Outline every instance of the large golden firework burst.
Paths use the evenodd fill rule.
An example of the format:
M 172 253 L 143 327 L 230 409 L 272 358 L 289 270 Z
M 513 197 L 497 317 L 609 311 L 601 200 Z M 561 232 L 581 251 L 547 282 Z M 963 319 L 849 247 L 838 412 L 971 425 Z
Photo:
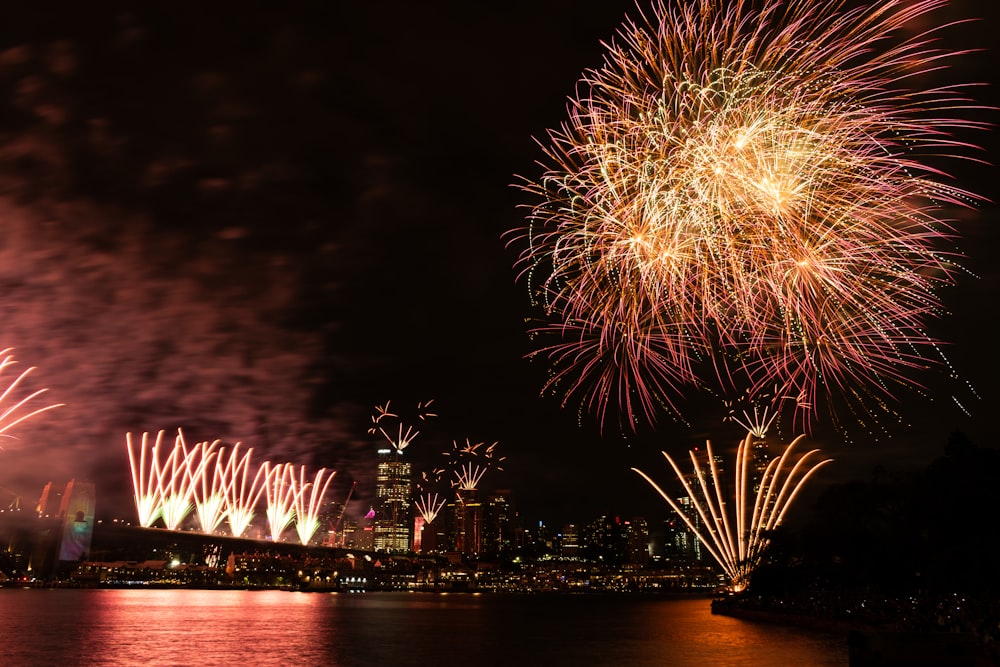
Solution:
M 955 134 L 980 124 L 959 117 L 973 105 L 957 87 L 919 87 L 924 76 L 955 54 L 933 44 L 937 28 L 915 32 L 912 27 L 945 4 L 942 0 L 891 0 L 865 7 L 817 0 L 742 2 L 695 0 L 683 5 L 657 4 L 649 13 L 624 23 L 600 67 L 584 74 L 563 127 L 549 132 L 541 177 L 523 184 L 534 200 L 527 226 L 512 235 L 523 246 L 519 265 L 542 312 L 537 353 L 551 362 L 549 389 L 577 398 L 603 421 L 610 406 L 618 406 L 626 423 L 649 419 L 687 388 L 703 385 L 754 392 L 778 385 L 777 397 L 793 399 L 807 425 L 819 400 L 841 395 L 863 415 L 935 360 L 937 346 L 925 332 L 926 320 L 941 313 L 935 290 L 952 280 L 956 259 L 938 248 L 951 233 L 949 211 L 972 204 L 977 197 L 947 182 L 935 158 L 971 153 Z

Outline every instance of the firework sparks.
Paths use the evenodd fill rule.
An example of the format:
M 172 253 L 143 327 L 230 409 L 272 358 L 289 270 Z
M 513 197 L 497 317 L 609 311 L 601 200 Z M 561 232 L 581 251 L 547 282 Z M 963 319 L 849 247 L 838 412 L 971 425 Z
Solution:
M 373 426 L 369 428 L 369 433 L 373 434 L 377 432 L 379 423 L 384 419 L 395 419 L 399 417 L 394 413 L 390 412 L 390 402 L 387 402 L 384 406 L 378 405 L 375 406 L 375 414 L 372 415 L 371 419 Z
M 456 482 L 457 488 L 462 491 L 469 491 L 476 490 L 481 479 L 489 467 L 482 465 L 478 465 L 470 462 L 461 465 L 455 472 Z
M 241 443 L 236 443 L 227 457 L 218 440 L 200 443 L 189 449 L 179 428 L 173 448 L 164 459 L 162 452 L 164 431 L 160 431 L 151 447 L 148 433 L 144 433 L 137 448 L 130 432 L 125 435 L 140 526 L 151 527 L 160 517 L 168 529 L 177 530 L 194 507 L 202 533 L 213 534 L 223 520 L 227 520 L 233 537 L 242 537 L 255 515 L 255 508 L 262 495 L 266 495 L 266 513 L 271 540 L 278 541 L 287 526 L 294 520 L 301 544 L 308 544 L 318 528 L 322 502 L 335 473 L 324 468 L 319 470 L 312 481 L 307 481 L 305 465 L 300 468 L 298 478 L 292 463 L 273 465 L 265 460 L 251 477 L 252 448 L 241 454 Z
M 780 385 L 780 396 L 796 396 L 797 416 L 808 426 L 819 401 L 837 396 L 878 408 L 896 384 L 913 384 L 913 375 L 939 355 L 924 329 L 926 320 L 941 313 L 934 290 L 952 280 L 955 259 L 935 249 L 949 234 L 946 207 L 970 206 L 978 197 L 946 183 L 931 157 L 961 157 L 971 149 L 951 135 L 982 124 L 954 117 L 955 111 L 974 108 L 956 85 L 915 91 L 912 83 L 953 54 L 930 46 L 935 30 L 907 37 L 904 30 L 943 5 L 945 0 L 889 0 L 866 9 L 812 0 L 719 3 L 714 0 L 693 0 L 685 5 L 657 4 L 650 18 L 625 23 L 601 67 L 585 74 L 565 125 L 549 134 L 544 175 L 523 187 L 535 200 L 526 229 L 514 233 L 514 242 L 525 245 L 518 263 L 547 322 L 534 330 L 542 341 L 535 354 L 549 359 L 554 370 L 545 388 L 582 401 L 602 422 L 616 401 L 634 429 L 638 415 L 653 421 L 660 408 L 673 409 L 672 397 L 714 375 L 725 388 Z
M 295 509 L 299 494 L 303 491 L 299 486 L 295 477 L 292 464 L 288 463 L 272 466 L 268 462 L 264 462 L 262 469 L 267 468 L 265 475 L 266 513 L 271 540 L 275 542 L 279 541 L 282 534 L 295 517 Z
M 201 474 L 195 477 L 193 498 L 197 519 L 202 531 L 207 534 L 214 533 L 225 517 L 225 490 L 229 482 L 226 476 L 226 469 L 222 462 L 223 450 L 215 451 L 221 441 L 217 440 L 210 444 L 206 441 L 198 444 L 200 462 L 199 467 Z
M 447 471 L 442 468 L 435 468 L 422 472 L 417 484 L 418 496 L 414 503 L 418 512 L 423 519 L 425 525 L 431 525 L 448 499 L 444 496 L 440 496 L 437 490 L 441 485 Z
M 418 418 L 422 421 L 434 417 L 438 417 L 437 413 L 431 412 L 431 406 L 434 402 L 435 398 L 424 402 L 419 402 L 417 406 L 418 414 Z
M 161 511 L 159 467 L 156 463 L 163 437 L 165 431 L 159 431 L 156 437 L 155 443 L 150 447 L 148 440 L 148 433 L 142 433 L 137 456 L 134 446 L 131 432 L 126 434 L 126 441 L 139 524 L 147 528 L 152 526 L 158 518 Z
M 473 443 L 468 437 L 463 445 L 454 440 L 452 451 L 443 454 L 451 457 L 455 460 L 456 466 L 453 472 L 455 477 L 453 484 L 461 491 L 472 491 L 478 488 L 478 484 L 487 471 L 491 469 L 502 470 L 500 464 L 506 459 L 497 455 L 497 448 L 499 443 L 495 442 L 488 446 L 483 442 Z
M 4 407 L 0 413 L 0 437 L 9 438 L 13 437 L 7 432 L 16 426 L 33 417 L 52 409 L 63 406 L 64 404 L 52 404 L 33 410 L 25 412 L 27 404 L 48 391 L 47 387 L 28 394 L 9 407 Z M 29 367 L 18 375 L 7 387 L 0 396 L 0 406 L 4 406 L 15 392 L 23 380 L 34 371 L 36 367 Z M 0 374 L 17 363 L 12 353 L 12 347 L 0 351 Z
M 441 497 L 436 493 L 425 493 L 417 498 L 415 502 L 415 506 L 424 521 L 425 525 L 429 525 L 433 523 L 446 501 L 446 497 Z
M 833 460 L 827 459 L 813 463 L 809 460 L 820 450 L 811 450 L 790 464 L 792 450 L 805 436 L 801 435 L 785 448 L 782 454 L 768 462 L 755 492 L 749 480 L 753 434 L 748 434 L 737 450 L 735 477 L 735 511 L 732 517 L 727 504 L 718 465 L 711 444 L 707 442 L 708 475 L 695 450 L 690 455 L 697 486 L 693 486 L 668 453 L 663 453 L 691 501 L 697 513 L 697 520 L 683 510 L 678 503 L 647 475 L 638 469 L 632 468 L 651 485 L 677 514 L 723 569 L 735 591 L 742 590 L 748 584 L 750 576 L 759 563 L 762 551 L 769 541 L 767 534 L 781 524 L 789 508 L 808 479 L 821 467 Z
M 250 465 L 253 448 L 249 448 L 244 455 L 239 453 L 240 443 L 236 443 L 225 465 L 225 476 L 227 480 L 224 496 L 224 507 L 231 534 L 235 537 L 241 537 L 249 526 L 254 516 L 256 503 L 264 492 L 269 469 L 266 465 L 260 467 L 251 481 L 250 474 Z
M 335 473 L 331 471 L 324 482 L 323 478 L 327 471 L 321 468 L 317 473 L 313 481 L 307 483 L 305 466 L 300 467 L 300 473 L 298 486 L 300 490 L 295 499 L 295 513 L 296 531 L 302 545 L 308 545 L 320 526 L 319 513 L 322 508 L 322 502 Z M 307 497 L 306 490 L 311 490 Z
M 404 449 L 410 445 L 420 432 L 414 429 L 412 425 L 404 424 L 411 416 L 402 417 L 398 414 L 390 411 L 390 401 L 383 405 L 375 405 L 375 412 L 371 417 L 372 424 L 367 431 L 371 434 L 381 434 L 397 453 L 402 453 Z M 429 410 L 435 400 L 418 402 L 412 418 L 421 421 L 438 416 Z
M 724 421 L 730 421 L 740 426 L 753 436 L 757 438 L 763 439 L 771 427 L 778 419 L 781 411 L 775 407 L 783 397 L 775 397 L 765 394 L 758 394 L 754 396 L 747 392 L 742 396 L 740 401 L 725 401 L 728 413 Z M 738 415 L 738 402 L 745 403 Z
M 179 428 L 174 446 L 157 474 L 159 485 L 160 513 L 167 529 L 176 531 L 193 508 L 193 501 L 195 482 L 201 471 L 200 466 L 197 472 L 193 469 L 194 465 L 202 466 L 205 462 L 199 459 L 200 449 L 196 447 L 188 452 L 182 432 Z

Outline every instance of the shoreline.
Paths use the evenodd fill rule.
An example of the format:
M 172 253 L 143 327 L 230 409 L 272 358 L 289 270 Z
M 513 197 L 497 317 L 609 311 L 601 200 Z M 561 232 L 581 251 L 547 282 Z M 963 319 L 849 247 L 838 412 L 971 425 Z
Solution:
M 521 597 L 564 597 L 662 599 L 692 599 L 713 600 L 717 595 L 709 591 L 671 591 L 651 592 L 647 591 L 577 590 L 478 590 L 474 588 L 442 588 L 438 589 L 422 588 L 403 589 L 383 588 L 358 588 L 317 586 L 313 587 L 289 585 L 283 586 L 258 586 L 215 584 L 160 583 L 156 582 L 128 584 L 121 583 L 67 582 L 1 582 L 0 589 L 47 590 L 175 590 L 222 591 L 277 591 L 311 593 L 378 594 L 390 593 L 397 594 L 479 595 Z
M 984 667 L 1000 664 L 1000 646 L 989 637 L 965 629 L 934 629 L 907 627 L 905 623 L 886 621 L 869 621 L 845 619 L 806 613 L 747 607 L 740 604 L 738 599 L 717 598 L 712 601 L 712 614 L 727 616 L 753 622 L 787 626 L 839 635 L 847 641 L 851 667 L 885 666 Z
M 712 613 L 739 619 L 818 630 L 837 633 L 846 636 L 853 632 L 878 631 L 880 626 L 873 624 L 791 612 L 749 608 L 733 604 L 727 598 L 715 598 L 712 602 Z

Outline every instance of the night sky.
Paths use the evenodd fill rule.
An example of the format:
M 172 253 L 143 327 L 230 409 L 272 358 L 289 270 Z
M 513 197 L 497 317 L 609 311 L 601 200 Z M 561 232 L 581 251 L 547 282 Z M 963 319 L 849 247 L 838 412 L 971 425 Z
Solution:
M 717 399 L 702 397 L 684 405 L 689 426 L 664 418 L 654 431 L 628 436 L 539 395 L 546 369 L 526 360 L 528 295 L 512 267 L 518 250 L 505 246 L 504 233 L 524 224 L 524 196 L 512 183 L 538 175 L 536 138 L 565 119 L 567 99 L 584 69 L 600 65 L 603 47 L 634 3 L 545 0 L 472 7 L 466 3 L 298 3 L 290 10 L 264 3 L 143 3 L 141 7 L 29 4 L 6 10 L 0 25 L 0 344 L 13 347 L 22 366 L 37 366 L 29 385 L 50 387 L 50 399 L 68 404 L 26 425 L 0 453 L 0 503 L 13 491 L 32 504 L 44 482 L 86 478 L 98 482 L 99 517 L 130 514 L 125 432 L 185 429 L 188 442 L 218 439 L 254 446 L 262 458 L 339 470 L 330 497 L 342 497 L 357 479 L 359 508 L 373 495 L 374 451 L 381 442 L 366 432 L 374 406 L 389 401 L 402 408 L 432 398 L 438 414 L 406 452 L 419 465 L 432 465 L 453 440 L 498 441 L 505 467 L 484 477 L 481 488 L 510 488 L 527 519 L 586 521 L 600 513 L 665 517 L 667 509 L 628 467 L 668 479 L 659 449 L 679 454 L 711 437 L 718 447 L 732 446 L 740 436 Z M 892 471 L 920 466 L 942 453 L 949 433 L 962 430 L 981 446 L 997 446 L 998 214 L 990 203 L 960 220 L 956 244 L 970 272 L 940 296 L 952 315 L 930 326 L 962 378 L 952 383 L 943 369 L 925 376 L 929 397 L 906 396 L 898 407 L 908 423 L 885 425 L 891 437 L 841 436 L 820 423 L 811 441 L 837 462 L 823 471 L 827 482 L 868 476 L 877 463 Z M 986 18 L 948 32 L 958 47 L 990 46 L 1000 21 L 972 0 L 962 0 L 940 16 Z M 1000 66 L 996 50 L 966 55 L 947 80 L 992 83 Z M 989 198 L 999 197 L 995 167 L 959 166 L 960 184 Z M 992 131 L 969 136 L 992 162 L 1000 147 Z M 986 106 L 999 102 L 995 86 L 975 92 Z M 954 393 L 973 413 L 967 417 L 950 399 Z

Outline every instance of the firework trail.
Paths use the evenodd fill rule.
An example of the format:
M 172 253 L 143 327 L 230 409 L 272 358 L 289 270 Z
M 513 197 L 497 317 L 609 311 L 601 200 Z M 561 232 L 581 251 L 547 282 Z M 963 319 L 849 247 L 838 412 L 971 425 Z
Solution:
M 777 383 L 778 395 L 796 397 L 796 418 L 808 427 L 820 399 L 844 398 L 858 414 L 880 408 L 897 385 L 911 385 L 916 372 L 943 359 L 924 329 L 927 319 L 941 315 L 936 288 L 953 280 L 954 258 L 935 249 L 950 234 L 948 207 L 972 206 L 977 197 L 947 183 L 937 158 L 962 158 L 974 149 L 952 135 L 982 124 L 955 116 L 974 107 L 958 86 L 914 88 L 924 75 L 941 68 L 953 54 L 933 45 L 938 28 L 915 34 L 905 32 L 945 4 L 944 0 L 893 0 L 856 8 L 841 0 L 692 1 L 685 4 L 656 4 L 649 16 L 625 22 L 600 68 L 586 72 L 570 105 L 568 122 L 549 133 L 541 177 L 522 186 L 534 200 L 527 227 L 510 235 L 522 248 L 518 266 L 545 321 L 536 327 L 536 356 L 547 358 L 553 368 L 545 389 L 579 400 L 603 422 L 615 403 L 633 429 L 641 417 L 651 421 L 686 388 L 709 385 L 758 391 Z
M 417 406 L 418 418 L 422 421 L 429 419 L 427 418 L 437 417 L 438 413 L 431 412 L 431 407 L 435 399 L 431 399 L 427 401 L 418 402 Z
M 266 513 L 271 539 L 276 542 L 294 519 L 301 544 L 308 544 L 318 528 L 322 502 L 335 473 L 320 469 L 312 481 L 307 481 L 305 465 L 301 467 L 297 478 L 293 464 L 273 465 L 266 460 L 251 476 L 252 447 L 244 453 L 240 451 L 241 443 L 236 443 L 227 456 L 225 448 L 219 448 L 220 441 L 202 442 L 189 449 L 185 443 L 182 430 L 178 429 L 174 445 L 168 455 L 163 456 L 163 431 L 159 432 L 154 443 L 150 445 L 148 433 L 144 433 L 137 448 L 131 434 L 125 434 L 139 523 L 144 527 L 151 527 L 161 516 L 167 529 L 177 530 L 194 507 L 202 533 L 213 534 L 223 520 L 227 520 L 233 537 L 242 537 L 255 515 L 255 508 L 262 495 L 266 495 Z
M 301 465 L 298 485 L 299 491 L 294 500 L 296 529 L 301 545 L 308 545 L 318 529 L 320 524 L 318 516 L 322 508 L 322 503 L 328 488 L 336 472 L 332 472 L 323 480 L 327 469 L 320 468 L 312 482 L 306 482 L 306 467 Z M 306 490 L 311 490 L 307 497 Z
M 455 462 L 453 485 L 460 491 L 471 491 L 477 489 L 480 481 L 487 471 L 491 469 L 502 470 L 500 465 L 506 458 L 496 456 L 499 442 L 495 442 L 488 446 L 483 442 L 473 443 L 468 437 L 463 445 L 454 440 L 451 452 L 444 452 L 444 456 L 451 456 Z
M 410 417 L 402 417 L 398 414 L 390 411 L 390 401 L 383 405 L 375 405 L 375 412 L 371 417 L 372 424 L 367 431 L 371 434 L 381 434 L 388 442 L 397 454 L 401 454 L 405 448 L 409 446 L 419 433 L 412 425 L 403 423 Z M 412 418 L 421 421 L 437 416 L 437 414 L 429 411 L 434 399 L 427 401 L 418 402 Z
M 295 517 L 295 508 L 298 501 L 298 497 L 304 490 L 299 487 L 291 463 L 280 464 L 272 467 L 269 462 L 265 461 L 261 469 L 268 469 L 265 473 L 266 514 L 271 540 L 278 543 L 283 532 Z
M 424 521 L 425 525 L 430 525 L 437 517 L 440 511 L 447 501 L 446 497 L 439 497 L 438 493 L 424 493 L 418 497 L 415 502 L 415 506 Z
M 461 491 L 469 491 L 476 490 L 481 479 L 488 469 L 487 466 L 475 464 L 471 462 L 461 465 L 455 472 L 455 486 Z
M 711 442 L 707 442 L 707 460 L 709 471 L 706 476 L 704 461 L 700 461 L 696 451 L 691 451 L 690 455 L 697 486 L 691 484 L 675 462 L 667 453 L 663 453 L 693 504 L 700 521 L 695 520 L 669 495 L 644 472 L 632 468 L 656 490 L 696 536 L 722 568 L 735 591 L 743 590 L 749 582 L 750 576 L 759 563 L 762 551 L 769 541 L 767 534 L 781 524 L 787 511 L 808 479 L 832 458 L 812 463 L 809 458 L 820 450 L 811 450 L 790 465 L 791 450 L 806 436 L 801 435 L 785 448 L 781 456 L 772 459 L 767 465 L 756 492 L 749 480 L 753 434 L 748 434 L 737 450 L 735 477 L 735 511 L 731 513 L 725 499 L 725 493 Z
M 33 417 L 52 409 L 63 406 L 64 404 L 52 404 L 24 413 L 27 404 L 49 390 L 44 388 L 29 394 L 9 407 L 3 407 L 0 411 L 0 437 L 13 438 L 7 431 Z M 34 371 L 36 367 L 29 367 L 18 375 L 7 387 L 0 396 L 0 406 L 4 406 L 8 400 L 24 379 Z M 6 348 L 0 352 L 0 376 L 7 369 L 17 363 L 12 353 L 13 348 Z
M 738 400 L 724 401 L 729 413 L 722 421 L 730 421 L 740 426 L 754 437 L 763 439 L 771 427 L 778 420 L 781 411 L 775 407 L 783 397 L 777 397 L 767 394 L 758 394 L 754 396 L 747 392 Z M 742 410 L 737 414 L 740 409 L 739 403 L 743 403 Z
M 227 483 L 224 488 L 224 508 L 231 534 L 235 537 L 241 537 L 249 526 L 254 516 L 256 504 L 265 490 L 269 467 L 265 465 L 261 466 L 251 481 L 250 474 L 250 464 L 254 448 L 249 448 L 244 455 L 239 453 L 240 443 L 236 443 L 224 467 Z
M 200 460 L 199 469 L 201 473 L 195 479 L 193 498 L 195 511 L 201 531 L 207 534 L 213 534 L 225 517 L 225 490 L 229 483 L 223 461 L 224 448 L 216 450 L 220 443 L 219 439 L 211 443 L 203 442 L 196 445 Z
M 193 498 L 195 490 L 196 480 L 201 474 L 201 468 L 206 462 L 200 459 L 200 448 L 196 447 L 188 452 L 182 432 L 179 428 L 175 443 L 162 467 L 158 469 L 157 476 L 159 483 L 160 512 L 166 528 L 170 530 L 177 530 L 193 508 Z M 154 466 L 159 464 L 154 458 Z
M 164 431 L 157 432 L 155 443 L 150 447 L 148 440 L 148 433 L 143 432 L 137 455 L 135 451 L 131 432 L 126 434 L 126 441 L 139 524 L 143 527 L 151 527 L 159 517 L 161 510 L 159 467 L 156 462 L 158 459 Z
M 437 517 L 441 509 L 447 503 L 447 496 L 441 496 L 439 492 L 447 472 L 444 468 L 436 468 L 422 472 L 416 484 L 417 496 L 414 505 L 426 525 L 430 525 Z

